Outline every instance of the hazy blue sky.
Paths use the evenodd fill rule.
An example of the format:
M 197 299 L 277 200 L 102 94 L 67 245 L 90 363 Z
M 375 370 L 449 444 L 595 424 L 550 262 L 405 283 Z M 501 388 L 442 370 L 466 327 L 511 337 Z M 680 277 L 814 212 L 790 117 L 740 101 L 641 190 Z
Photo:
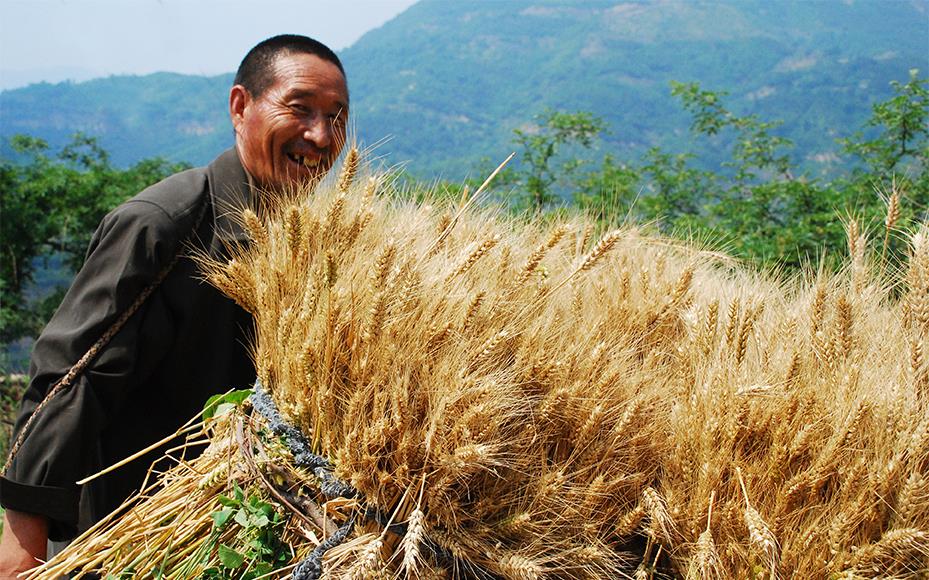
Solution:
M 209 75 L 233 71 L 247 50 L 263 38 L 280 33 L 298 33 L 315 37 L 336 50 L 349 46 L 365 32 L 381 25 L 413 4 L 415 0 L 19 0 L 0 0 L 0 90 L 40 81 L 78 80 L 121 73 L 146 74 L 156 70 Z

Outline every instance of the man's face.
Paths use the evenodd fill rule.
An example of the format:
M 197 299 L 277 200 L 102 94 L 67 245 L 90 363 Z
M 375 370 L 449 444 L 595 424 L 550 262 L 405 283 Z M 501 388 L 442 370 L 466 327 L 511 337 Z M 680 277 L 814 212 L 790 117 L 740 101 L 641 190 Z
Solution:
M 252 177 L 265 187 L 288 186 L 318 179 L 328 171 L 339 154 L 345 141 L 345 129 L 348 113 L 348 93 L 345 78 L 336 65 L 313 54 L 296 53 L 279 55 L 274 64 L 274 83 L 256 98 L 240 85 L 233 86 L 230 95 L 230 112 L 236 135 L 236 145 L 243 164 Z

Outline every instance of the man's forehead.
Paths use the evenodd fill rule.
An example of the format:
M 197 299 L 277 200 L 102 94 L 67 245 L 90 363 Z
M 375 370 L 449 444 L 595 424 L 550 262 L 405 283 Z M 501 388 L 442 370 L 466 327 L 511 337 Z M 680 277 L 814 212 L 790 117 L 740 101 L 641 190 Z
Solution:
M 344 75 L 335 64 L 314 54 L 302 53 L 283 53 L 276 58 L 273 65 L 275 84 L 281 85 L 287 90 L 300 90 L 305 92 L 318 94 L 326 92 L 339 93 L 347 95 L 347 86 Z

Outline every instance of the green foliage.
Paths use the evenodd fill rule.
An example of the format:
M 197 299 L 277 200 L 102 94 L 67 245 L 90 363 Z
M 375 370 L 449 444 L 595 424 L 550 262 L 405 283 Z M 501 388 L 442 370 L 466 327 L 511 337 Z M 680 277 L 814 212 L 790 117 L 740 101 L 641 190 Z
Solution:
M 567 147 L 574 146 L 589 149 L 597 137 L 606 129 L 603 120 L 588 112 L 569 113 L 548 110 L 536 117 L 538 124 L 530 129 L 514 129 L 514 142 L 519 148 L 519 161 L 516 169 L 510 170 L 505 179 L 519 187 L 525 193 L 518 205 L 541 211 L 560 199 L 553 190 L 558 180 L 570 180 L 583 164 L 583 159 L 575 157 L 561 158 L 559 154 Z
M 22 290 L 26 282 L 31 280 L 34 267 L 33 259 L 47 240 L 51 240 L 56 232 L 55 223 L 46 218 L 56 210 L 56 200 L 45 188 L 32 186 L 32 181 L 46 176 L 50 183 L 59 180 L 60 176 L 49 167 L 50 163 L 43 154 L 48 145 L 40 139 L 17 135 L 11 143 L 16 152 L 33 156 L 34 161 L 28 168 L 21 168 L 0 159 L 0 212 L 3 216 L 3 226 L 0 230 L 0 287 L 2 307 L 0 311 L 1 335 L 7 339 L 21 335 L 34 325 L 32 313 L 25 310 Z
M 599 220 L 608 220 L 626 214 L 637 202 L 642 174 L 640 168 L 616 160 L 612 154 L 606 154 L 599 169 L 588 173 L 578 183 L 574 198 L 577 205 Z
M 808 175 L 790 154 L 794 142 L 778 133 L 782 122 L 761 120 L 757 115 L 738 115 L 729 108 L 726 93 L 705 90 L 697 83 L 672 83 L 672 91 L 692 117 L 691 128 L 699 142 L 722 139 L 730 148 L 715 172 L 701 168 L 694 152 L 672 153 L 654 146 L 636 159 L 622 161 L 614 151 L 605 155 L 598 166 L 591 166 L 589 159 L 576 159 L 605 128 L 601 120 L 578 113 L 546 113 L 537 129 L 516 131 L 514 142 L 528 161 L 508 172 L 494 185 L 499 189 L 515 188 L 515 210 L 551 208 L 557 191 L 572 191 L 576 205 L 597 219 L 614 222 L 624 220 L 651 224 L 664 234 L 705 240 L 760 267 L 792 271 L 819 260 L 837 265 L 847 246 L 844 222 L 854 217 L 862 228 L 884 225 L 890 189 L 902 195 L 896 231 L 905 231 L 925 216 L 929 205 L 929 93 L 926 80 L 912 70 L 908 83 L 891 82 L 894 96 L 874 106 L 872 116 L 852 138 L 840 140 L 847 154 L 858 162 L 845 174 L 829 180 Z M 882 231 L 872 236 L 886 245 L 881 252 L 888 260 L 898 261 L 906 250 L 904 237 Z M 565 154 L 559 148 L 580 134 L 579 147 Z M 596 125 L 577 123 L 579 119 L 596 119 Z M 585 132 L 569 132 L 576 122 Z
M 641 219 L 651 220 L 658 219 L 667 233 L 677 229 L 687 229 L 699 222 L 706 212 L 704 205 L 715 185 L 716 176 L 709 172 L 692 167 L 688 163 L 692 156 L 688 154 L 670 154 L 653 147 L 644 156 L 642 162 L 643 190 L 646 194 L 640 200 Z
M 680 99 L 685 109 L 693 116 L 692 131 L 709 136 L 717 135 L 727 128 L 735 131 L 731 159 L 723 165 L 736 169 L 735 179 L 740 184 L 744 184 L 757 178 L 756 171 L 778 174 L 790 178 L 790 159 L 783 149 L 794 146 L 790 140 L 772 134 L 773 130 L 780 126 L 782 122 L 761 122 L 756 115 L 736 116 L 724 107 L 722 102 L 727 93 L 702 90 L 697 82 L 681 83 L 672 81 L 671 94 Z
M 235 390 L 222 394 L 213 395 L 207 401 L 202 412 L 202 421 L 207 422 L 213 419 L 224 415 L 243 403 L 254 392 L 250 389 L 244 389 L 242 390 Z
M 792 141 L 772 133 L 782 122 L 761 121 L 756 115 L 738 116 L 724 106 L 725 94 L 702 90 L 698 83 L 672 83 L 672 94 L 680 99 L 684 107 L 693 117 L 692 130 L 699 135 L 712 137 L 726 131 L 734 132 L 731 152 L 723 167 L 731 171 L 731 178 L 725 172 L 711 177 L 712 190 L 702 190 L 707 209 L 703 226 L 708 231 L 722 233 L 730 251 L 763 265 L 796 268 L 811 257 L 819 255 L 823 246 L 834 250 L 842 240 L 842 227 L 830 228 L 826 224 L 838 224 L 836 212 L 842 200 L 834 190 L 820 187 L 815 180 L 795 179 L 790 168 L 794 166 L 786 150 L 793 146 Z M 665 166 L 669 180 L 684 180 L 690 171 L 683 162 L 675 166 L 659 161 L 658 166 Z
M 895 95 L 888 100 L 874 105 L 871 118 L 864 124 L 866 129 L 875 129 L 878 133 L 868 140 L 860 130 L 850 139 L 843 140 L 846 150 L 860 158 L 868 172 L 879 178 L 884 179 L 910 171 L 924 171 L 929 159 L 929 140 L 927 136 L 929 119 L 929 80 L 918 77 L 918 69 L 911 69 L 906 85 L 896 81 L 890 82 Z
M 44 140 L 19 134 L 11 138 L 10 145 L 18 160 L 0 159 L 0 212 L 3 216 L 3 226 L 0 230 L 0 291 L 2 295 L 0 314 L 0 341 L 5 342 L 37 333 L 57 306 L 64 288 L 34 288 L 37 270 L 53 257 L 63 262 L 62 267 L 71 274 L 81 265 L 90 237 L 105 213 L 122 201 L 153 183 L 187 166 L 182 164 L 171 164 L 162 159 L 144 160 L 123 171 L 110 165 L 109 156 L 92 137 L 77 133 L 69 143 L 53 156 Z
M 872 220 L 884 219 L 873 205 L 859 201 L 876 198 L 875 192 L 885 199 L 893 190 L 904 193 L 900 223 L 905 227 L 919 221 L 925 221 L 929 203 L 929 79 L 919 76 L 918 70 L 911 70 L 907 83 L 890 82 L 895 95 L 886 101 L 874 104 L 870 118 L 865 124 L 864 130 L 856 132 L 851 138 L 842 140 L 846 152 L 856 158 L 859 163 L 849 175 L 840 182 L 849 195 L 864 206 L 863 213 Z M 901 254 L 905 249 L 898 239 L 890 238 L 892 253 Z
M 175 577 L 223 580 L 252 580 L 266 576 L 284 567 L 293 556 L 292 551 L 281 538 L 287 519 L 268 501 L 262 490 L 251 489 L 247 492 L 233 482 L 232 496 L 216 495 L 217 508 L 211 515 L 212 527 L 209 534 L 199 546 L 185 553 L 174 569 Z M 131 569 L 123 571 L 112 579 L 134 577 Z M 158 578 L 163 571 L 159 570 L 152 576 Z
M 270 573 L 288 562 L 290 554 L 280 537 L 285 522 L 284 518 L 272 505 L 257 495 L 247 495 L 236 483 L 232 497 L 220 495 L 218 501 L 222 507 L 212 514 L 214 525 L 214 537 L 227 531 L 229 526 L 235 528 L 235 535 L 228 545 L 224 543 L 215 547 L 219 564 L 206 569 L 201 577 L 221 579 L 233 578 L 245 580 L 256 578 Z
M 692 129 L 697 136 L 708 141 L 729 133 L 730 152 L 716 173 L 695 168 L 692 153 L 672 154 L 657 148 L 650 149 L 637 162 L 619 163 L 608 154 L 599 169 L 585 175 L 574 198 L 580 206 L 600 218 L 613 219 L 625 213 L 640 223 L 654 221 L 663 232 L 715 240 L 727 250 L 762 267 L 794 270 L 822 256 L 834 264 L 845 251 L 846 241 L 843 220 L 853 216 L 864 226 L 884 223 L 889 189 L 902 194 L 901 215 L 894 227 L 905 230 L 919 220 L 929 207 L 929 95 L 926 79 L 911 71 L 908 83 L 891 82 L 894 94 L 889 100 L 876 104 L 863 130 L 841 141 L 845 151 L 860 162 L 846 175 L 827 181 L 805 175 L 788 153 L 794 143 L 776 132 L 781 123 L 760 120 L 756 115 L 739 116 L 727 108 L 725 93 L 703 90 L 698 83 L 672 83 L 672 92 L 692 116 Z M 906 247 L 899 237 L 880 232 L 888 259 L 898 260 Z

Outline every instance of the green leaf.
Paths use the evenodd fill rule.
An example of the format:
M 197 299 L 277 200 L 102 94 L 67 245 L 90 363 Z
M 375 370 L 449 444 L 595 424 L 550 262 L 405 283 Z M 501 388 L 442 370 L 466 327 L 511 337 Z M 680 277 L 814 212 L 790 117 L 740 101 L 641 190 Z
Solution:
M 237 407 L 237 405 L 232 403 L 224 402 L 219 404 L 216 408 L 213 418 L 220 417 L 228 413 Z
M 202 420 L 205 422 L 213 417 L 217 408 L 220 403 L 219 402 L 223 395 L 212 395 L 207 401 L 204 407 L 202 414 Z
M 244 390 L 236 390 L 226 393 L 212 396 L 207 400 L 202 413 L 202 420 L 206 422 L 215 417 L 223 415 L 242 403 L 254 392 L 249 388 Z
M 244 528 L 247 528 L 249 525 L 249 518 L 247 513 L 243 510 L 240 510 L 235 513 L 234 521 Z
M 259 536 L 259 537 L 249 542 L 249 554 L 257 557 L 261 561 L 265 561 L 267 556 L 273 556 L 276 551 L 274 545 L 272 545 L 268 542 L 273 542 L 274 538 Z
M 226 508 L 212 513 L 211 516 L 214 522 L 214 527 L 218 529 L 223 527 L 227 522 L 234 512 L 234 510 L 230 508 Z
M 240 501 L 223 495 L 218 495 L 217 499 L 220 504 L 227 507 L 240 507 Z
M 224 567 L 234 569 L 239 567 L 245 562 L 245 556 L 241 554 L 233 549 L 221 544 L 218 549 L 218 556 Z

